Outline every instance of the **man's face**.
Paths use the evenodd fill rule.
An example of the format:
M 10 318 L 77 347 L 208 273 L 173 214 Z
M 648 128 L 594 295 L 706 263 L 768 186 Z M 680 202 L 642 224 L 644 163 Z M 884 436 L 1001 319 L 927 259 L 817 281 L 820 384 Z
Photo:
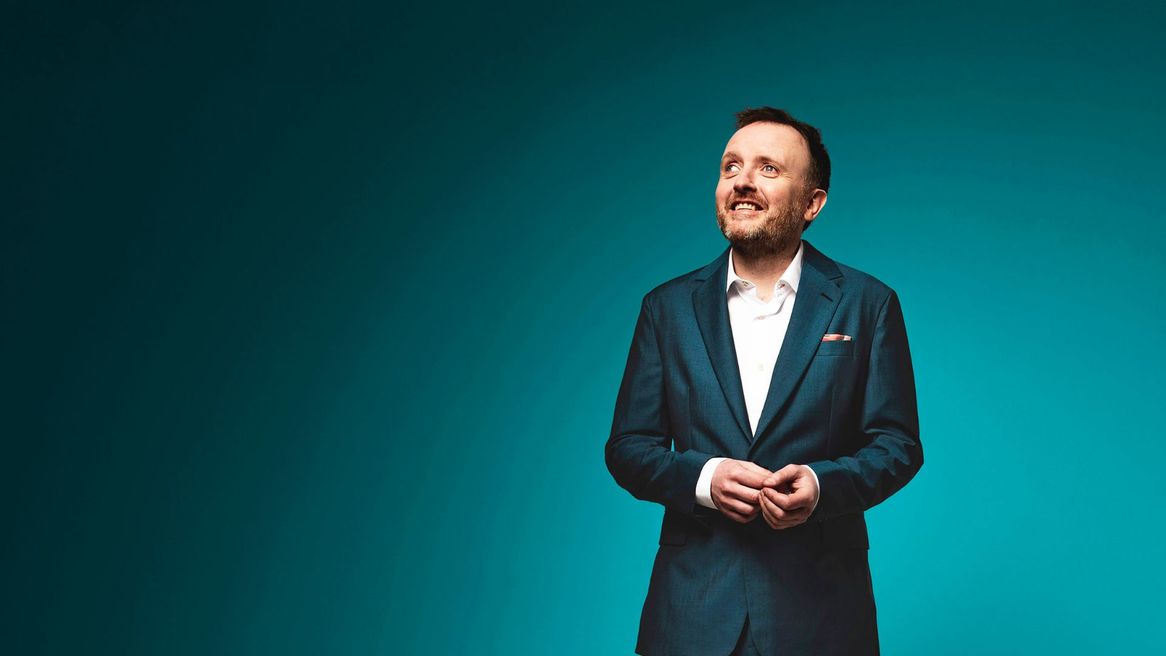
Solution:
M 717 221 L 722 232 L 734 247 L 747 255 L 775 254 L 788 251 L 799 241 L 805 220 L 813 220 L 825 199 L 825 192 L 813 189 L 808 182 L 811 162 L 807 145 L 800 133 L 790 126 L 767 122 L 756 122 L 739 129 L 730 139 L 721 160 L 720 175 L 715 195 Z M 820 196 L 821 202 L 813 202 Z

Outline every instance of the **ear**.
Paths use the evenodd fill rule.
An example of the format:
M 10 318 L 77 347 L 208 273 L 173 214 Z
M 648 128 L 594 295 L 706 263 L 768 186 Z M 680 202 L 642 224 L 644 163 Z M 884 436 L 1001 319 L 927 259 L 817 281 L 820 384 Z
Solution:
M 815 189 L 809 199 L 803 218 L 807 225 L 814 220 L 826 203 L 827 199 L 827 192 L 821 189 Z

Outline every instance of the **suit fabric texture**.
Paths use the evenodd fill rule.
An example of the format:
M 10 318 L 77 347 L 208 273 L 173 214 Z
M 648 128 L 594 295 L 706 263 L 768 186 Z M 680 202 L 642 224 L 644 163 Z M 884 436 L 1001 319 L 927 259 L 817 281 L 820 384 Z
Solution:
M 875 603 L 867 556 L 869 545 L 864 512 L 902 488 L 922 466 L 914 378 L 903 317 L 896 293 L 875 278 L 834 261 L 804 241 L 803 270 L 797 298 L 755 434 L 750 431 L 729 320 L 725 288 L 729 249 L 709 265 L 658 286 L 643 298 L 605 452 L 607 466 L 617 483 L 637 498 L 664 505 L 657 552 L 642 613 L 636 651 L 651 656 L 713 656 L 731 653 L 747 619 L 755 648 L 764 655 L 862 655 L 879 653 Z M 703 465 L 714 455 L 751 461 L 773 471 L 791 463 L 810 465 L 819 478 L 821 494 L 817 507 L 804 525 L 775 531 L 760 516 L 744 526 L 695 502 L 695 487 Z M 822 341 L 824 334 L 851 335 L 851 340 Z

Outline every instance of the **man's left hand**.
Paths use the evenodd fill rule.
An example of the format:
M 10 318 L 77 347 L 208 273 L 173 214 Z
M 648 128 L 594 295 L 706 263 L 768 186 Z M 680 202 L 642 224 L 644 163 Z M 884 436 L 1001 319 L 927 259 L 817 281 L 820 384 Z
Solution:
M 764 481 L 759 499 L 761 512 L 767 523 L 774 529 L 786 529 L 804 523 L 817 503 L 820 492 L 813 473 L 807 465 L 790 464 L 775 472 Z

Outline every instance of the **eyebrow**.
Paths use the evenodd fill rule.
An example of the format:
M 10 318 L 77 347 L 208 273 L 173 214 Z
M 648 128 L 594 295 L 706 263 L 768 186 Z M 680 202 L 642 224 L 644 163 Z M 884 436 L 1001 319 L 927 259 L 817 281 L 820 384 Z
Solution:
M 784 167 L 784 164 L 778 160 L 771 157 L 762 155 L 757 158 L 760 160 L 766 162 L 772 163 L 780 167 Z M 732 151 L 728 151 L 721 157 L 721 163 L 730 158 L 737 159 L 743 159 L 740 155 Z

